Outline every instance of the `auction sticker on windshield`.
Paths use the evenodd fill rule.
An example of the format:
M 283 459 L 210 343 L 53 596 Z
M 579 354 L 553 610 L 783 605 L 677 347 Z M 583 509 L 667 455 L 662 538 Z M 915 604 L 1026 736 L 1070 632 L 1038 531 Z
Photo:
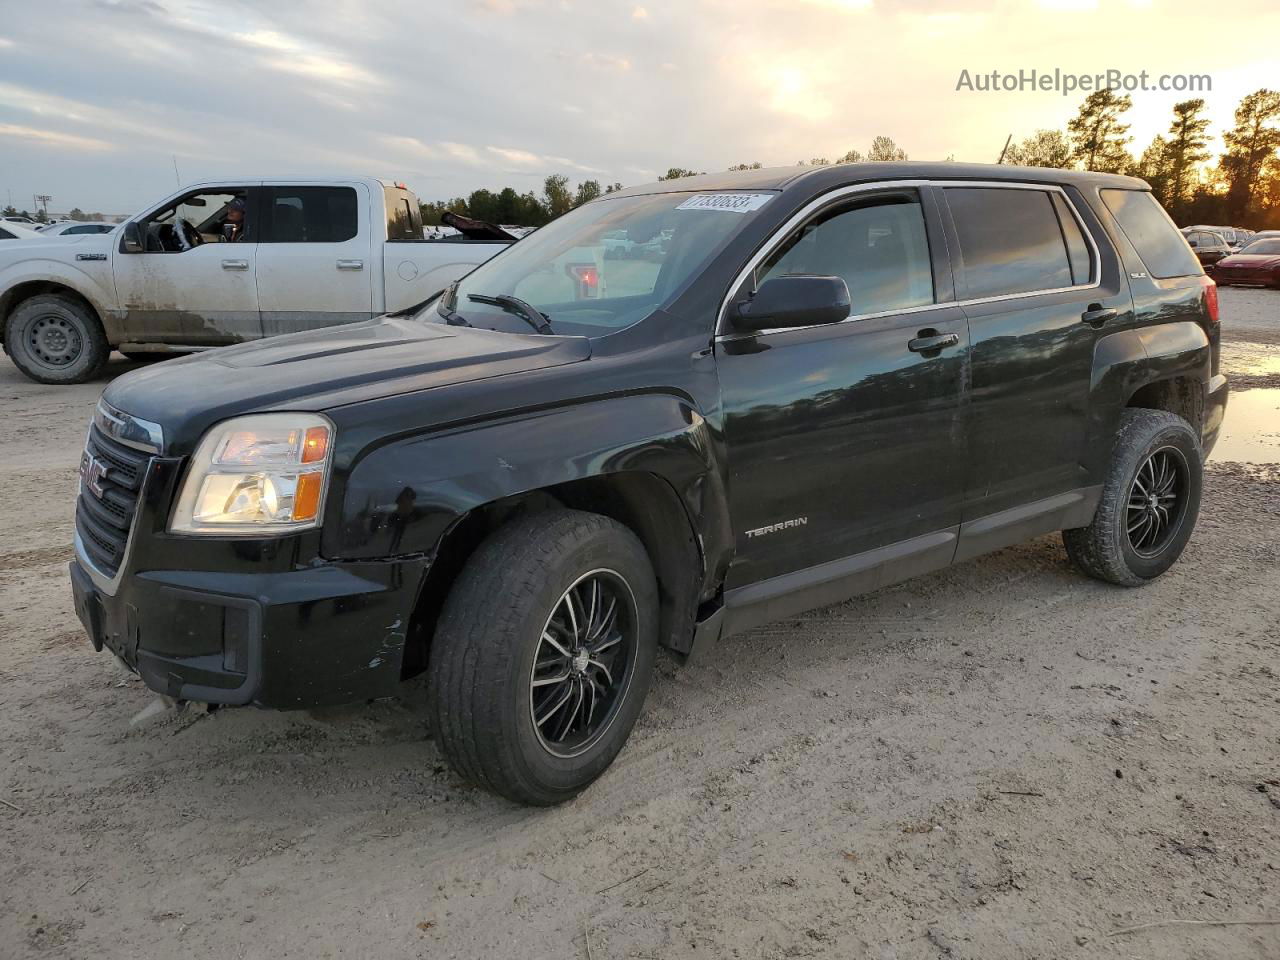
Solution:
M 679 204 L 675 209 L 680 210 L 715 210 L 739 213 L 747 213 L 759 209 L 771 198 L 770 194 L 756 193 L 736 194 L 730 193 L 697 194 Z

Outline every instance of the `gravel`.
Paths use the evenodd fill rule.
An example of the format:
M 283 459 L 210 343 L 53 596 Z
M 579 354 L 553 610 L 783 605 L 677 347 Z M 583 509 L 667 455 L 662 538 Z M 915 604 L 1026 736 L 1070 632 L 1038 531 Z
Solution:
M 1280 467 L 1212 463 L 1200 523 L 1183 560 L 1165 577 L 1144 589 L 1116 589 L 1076 575 L 1052 536 L 729 640 L 711 664 L 683 669 L 663 660 L 636 732 L 611 772 L 577 800 L 556 810 L 522 810 L 463 784 L 447 769 L 429 735 L 420 681 L 394 700 L 316 713 L 172 710 L 130 726 L 155 698 L 87 644 L 72 609 L 67 579 L 78 452 L 100 383 L 61 389 L 31 384 L 0 360 L 0 475 L 7 493 L 0 510 L 0 838 L 0 955 L 64 957 L 810 957 L 938 958 L 1125 957 L 1274 957 L 1280 954 L 1280 926 L 1152 926 L 1111 937 L 1112 931 L 1166 920 L 1280 920 Z M 1222 290 L 1227 374 L 1273 358 L 1280 341 L 1280 291 Z M 107 376 L 131 367 L 117 357 Z

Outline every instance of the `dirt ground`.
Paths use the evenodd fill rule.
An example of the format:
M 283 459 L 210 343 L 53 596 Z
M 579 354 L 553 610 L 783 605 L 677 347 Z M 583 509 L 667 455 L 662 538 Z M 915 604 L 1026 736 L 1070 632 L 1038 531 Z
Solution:
M 38 387 L 0 364 L 0 923 L 0 957 L 699 958 L 1280 958 L 1280 924 L 1138 926 L 1171 921 L 1280 921 L 1280 467 L 1213 462 L 1199 526 L 1181 563 L 1154 585 L 1133 591 L 1109 587 L 1075 574 L 1053 536 L 727 641 L 712 664 L 681 669 L 664 660 L 636 732 L 611 772 L 574 802 L 555 810 L 522 810 L 463 784 L 445 767 L 424 720 L 422 685 L 409 685 L 399 699 L 318 714 L 190 710 L 131 728 L 151 694 L 89 647 L 72 610 L 67 576 L 79 447 L 101 383 L 72 388 Z M 1255 389 L 1280 385 L 1280 291 L 1223 290 L 1226 371 Z

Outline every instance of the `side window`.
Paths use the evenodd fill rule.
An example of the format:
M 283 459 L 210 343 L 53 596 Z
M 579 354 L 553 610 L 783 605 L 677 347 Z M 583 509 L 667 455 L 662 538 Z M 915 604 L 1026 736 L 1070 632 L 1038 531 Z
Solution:
M 2 228 L 0 228 L 0 239 L 14 239 L 15 235 L 9 231 Z
M 1049 191 L 1017 188 L 967 188 L 946 188 L 945 193 L 958 235 L 968 298 L 974 299 L 1073 287 L 1072 271 L 1062 230 Z
M 352 187 L 301 186 L 297 187 L 268 187 L 264 192 L 265 229 L 261 243 L 336 243 L 352 239 L 358 233 L 357 195 Z
M 757 268 L 756 286 L 773 277 L 794 274 L 829 275 L 843 277 L 849 289 L 853 315 L 868 315 L 934 303 L 934 286 L 923 212 L 918 199 L 896 196 L 861 201 L 823 212 L 797 230 Z
M 1100 193 L 1104 203 L 1113 215 L 1152 277 L 1165 278 L 1200 274 L 1202 270 L 1196 257 L 1182 239 L 1176 227 L 1151 194 L 1145 191 L 1118 189 L 1102 189 Z
M 152 213 L 141 224 L 145 233 L 146 251 L 151 252 L 183 253 L 205 243 L 228 242 L 254 242 L 256 226 L 248 215 L 247 192 L 230 188 L 194 192 L 183 197 L 175 203 Z
M 1091 282 L 1093 275 L 1093 267 L 1090 249 L 1082 232 L 1081 227 L 1066 198 L 1060 193 L 1055 192 L 1051 195 L 1066 244 L 1073 283 L 1077 285 L 1083 285 Z
M 423 240 L 423 236 L 420 209 L 415 209 L 416 205 L 408 191 L 394 187 L 384 187 L 387 218 L 387 239 L 397 241 Z

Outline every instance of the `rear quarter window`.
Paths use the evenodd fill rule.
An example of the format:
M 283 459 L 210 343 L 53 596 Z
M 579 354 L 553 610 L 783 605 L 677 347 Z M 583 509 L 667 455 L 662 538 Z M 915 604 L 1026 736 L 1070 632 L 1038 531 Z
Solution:
M 387 220 L 387 240 L 423 240 L 421 213 L 416 197 L 406 190 L 394 187 L 384 187 L 384 191 Z
M 1117 189 L 1102 189 L 1100 193 L 1103 201 L 1140 257 L 1150 276 L 1161 279 L 1201 274 L 1202 270 L 1198 260 L 1183 236 L 1152 195 L 1145 191 Z

